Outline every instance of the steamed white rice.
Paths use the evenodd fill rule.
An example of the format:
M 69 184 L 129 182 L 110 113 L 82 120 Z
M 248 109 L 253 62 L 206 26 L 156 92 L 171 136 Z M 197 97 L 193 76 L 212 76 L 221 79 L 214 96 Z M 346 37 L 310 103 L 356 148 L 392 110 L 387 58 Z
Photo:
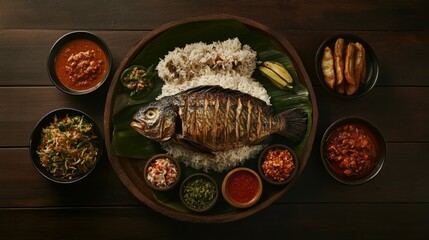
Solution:
M 211 75 L 221 73 L 231 75 L 237 75 L 250 77 L 256 67 L 256 52 L 251 49 L 249 45 L 242 45 L 238 38 L 234 38 L 222 42 L 218 41 L 211 44 L 206 44 L 202 42 L 188 44 L 183 48 L 177 48 L 167 54 L 163 60 L 162 58 L 156 68 L 160 77 L 166 82 L 172 82 L 176 84 L 186 82 L 194 78 L 206 75 Z
M 173 51 L 168 53 L 157 66 L 158 74 L 165 82 L 161 93 L 158 98 L 175 94 L 191 88 L 203 85 L 219 85 L 225 88 L 234 89 L 249 94 L 270 104 L 270 97 L 265 89 L 259 82 L 251 78 L 251 76 L 256 67 L 256 53 L 247 45 L 243 46 L 237 38 L 219 42 L 215 42 L 211 44 L 205 44 L 201 42 L 187 45 L 183 48 L 177 48 Z M 198 170 L 208 171 L 212 170 L 220 172 L 242 164 L 248 159 L 254 157 L 263 149 L 264 145 L 246 146 L 232 150 L 210 154 L 206 154 L 195 152 L 184 147 L 170 142 L 161 143 L 163 149 L 186 165 Z M 169 71 L 167 64 L 169 61 L 174 67 L 175 71 Z
M 179 84 L 166 82 L 163 86 L 161 94 L 156 98 L 159 99 L 165 96 L 170 96 L 191 88 L 203 85 L 218 85 L 224 88 L 234 89 L 251 95 L 264 101 L 270 106 L 270 97 L 265 89 L 262 84 L 252 78 L 238 75 L 234 76 L 227 74 L 212 74 L 210 75 L 203 75 L 199 77 L 193 78 L 192 81 L 187 81 Z

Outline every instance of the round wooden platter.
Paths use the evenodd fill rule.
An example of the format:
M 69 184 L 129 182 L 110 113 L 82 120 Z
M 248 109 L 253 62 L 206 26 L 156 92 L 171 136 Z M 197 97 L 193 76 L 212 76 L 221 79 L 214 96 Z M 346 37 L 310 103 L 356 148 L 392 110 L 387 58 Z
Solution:
M 113 77 L 107 96 L 105 108 L 104 125 L 105 143 L 111 165 L 123 183 L 132 194 L 142 202 L 154 210 L 164 215 L 181 221 L 194 222 L 216 223 L 233 221 L 247 217 L 264 209 L 284 195 L 293 184 L 302 172 L 310 155 L 315 136 L 318 118 L 318 110 L 315 95 L 308 75 L 296 51 L 284 37 L 271 30 L 267 27 L 255 21 L 235 16 L 227 15 L 212 15 L 180 20 L 168 23 L 158 28 L 144 36 L 138 44 L 128 53 L 120 64 Z M 201 213 L 197 213 L 179 210 L 158 201 L 151 188 L 142 180 L 141 173 L 147 159 L 139 159 L 117 156 L 112 149 L 114 106 L 116 97 L 124 92 L 119 79 L 121 74 L 132 62 L 139 52 L 147 46 L 150 42 L 159 37 L 166 31 L 172 28 L 185 24 L 212 21 L 221 21 L 223 20 L 235 20 L 254 31 L 257 31 L 265 35 L 281 48 L 281 50 L 289 56 L 292 61 L 300 81 L 308 90 L 308 97 L 312 107 L 311 126 L 307 140 L 303 147 L 302 152 L 299 158 L 300 165 L 296 177 L 287 185 L 281 188 L 269 186 L 264 186 L 264 191 L 263 198 L 253 207 L 246 209 L 236 209 L 232 208 L 227 211 Z

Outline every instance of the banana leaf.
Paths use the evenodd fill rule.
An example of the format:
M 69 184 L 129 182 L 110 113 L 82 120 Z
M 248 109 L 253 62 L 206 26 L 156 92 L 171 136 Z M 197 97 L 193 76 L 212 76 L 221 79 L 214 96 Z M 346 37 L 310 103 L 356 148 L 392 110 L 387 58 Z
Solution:
M 226 20 L 213 20 L 188 23 L 169 29 L 146 45 L 131 62 L 130 65 L 140 65 L 144 66 L 157 65 L 160 59 L 177 47 L 183 47 L 187 44 L 201 41 L 207 43 L 215 41 L 222 41 L 232 38 L 238 37 L 242 44 L 246 44 L 256 51 L 258 62 L 270 60 L 282 63 L 290 73 L 294 81 L 294 87 L 290 90 L 281 90 L 276 87 L 256 70 L 252 76 L 264 86 L 271 98 L 274 113 L 279 113 L 291 108 L 302 107 L 307 111 L 309 117 L 307 134 L 304 140 L 298 144 L 288 141 L 281 137 L 274 137 L 271 143 L 282 143 L 290 146 L 299 157 L 308 138 L 312 123 L 311 114 L 312 109 L 307 90 L 300 82 L 297 73 L 289 56 L 283 52 L 281 47 L 264 33 L 249 27 L 234 19 Z M 160 93 L 163 82 L 159 78 L 154 80 L 155 86 L 151 93 L 143 98 L 131 99 L 124 93 L 116 96 L 114 108 L 112 148 L 115 154 L 122 157 L 128 157 L 146 159 L 162 151 L 159 144 L 144 137 L 130 127 L 131 118 L 141 106 L 154 100 Z M 179 211 L 187 211 L 180 202 L 177 191 L 164 193 L 153 192 L 158 201 Z M 217 213 L 232 210 L 229 206 L 222 201 L 212 211 Z M 212 173 L 220 186 L 225 173 Z M 183 166 L 185 175 L 192 173 L 194 170 Z M 255 169 L 254 160 L 249 160 L 247 164 Z

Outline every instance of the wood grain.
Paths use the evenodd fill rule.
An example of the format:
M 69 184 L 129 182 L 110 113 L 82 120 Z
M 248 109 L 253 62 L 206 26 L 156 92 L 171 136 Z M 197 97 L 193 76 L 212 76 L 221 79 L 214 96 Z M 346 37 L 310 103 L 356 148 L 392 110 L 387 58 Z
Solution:
M 398 87 L 376 87 L 366 95 L 356 100 L 340 100 L 328 93 L 325 89 L 318 87 L 314 89 L 317 99 L 321 101 L 319 105 L 320 119 L 318 129 L 319 133 L 337 119 L 345 116 L 356 115 L 367 119 L 378 127 L 388 142 L 424 142 L 429 140 L 429 132 L 421 130 L 426 128 L 426 121 L 429 117 L 429 112 L 422 108 L 422 103 L 427 102 L 427 97 L 429 93 L 429 88 L 409 87 L 404 88 Z M 28 141 L 33 128 L 44 115 L 57 108 L 66 107 L 76 108 L 88 113 L 98 124 L 101 129 L 103 125 L 103 119 L 106 85 L 92 94 L 78 97 L 66 95 L 54 87 L 6 87 L 0 88 L 0 122 L 4 125 L 0 129 L 0 136 L 10 136 L 6 138 L 0 138 L 0 146 L 12 147 L 17 146 L 21 147 L 28 146 Z M 398 128 L 398 122 L 405 124 Z
M 0 228 L 3 236 L 12 236 L 17 239 L 92 239 L 187 239 L 191 236 L 196 239 L 253 239 L 258 238 L 275 239 L 281 236 L 288 239 L 318 239 L 322 238 L 337 239 L 368 239 L 395 239 L 399 238 L 414 239 L 421 239 L 426 233 L 427 224 L 426 220 L 429 213 L 429 209 L 425 203 L 406 204 L 364 203 L 350 204 L 337 203 L 333 204 L 274 204 L 264 211 L 240 221 L 220 224 L 202 224 L 181 222 L 170 219 L 156 213 L 146 207 L 116 207 L 84 208 L 80 207 L 68 208 L 26 209 L 0 209 Z M 40 222 L 44 224 L 33 224 Z
M 267 239 L 276 237 L 311 239 L 422 239 L 427 235 L 427 217 L 429 213 L 429 192 L 427 188 L 429 172 L 429 128 L 428 98 L 429 60 L 429 2 L 424 0 L 330 1 L 312 0 L 220 1 L 177 1 L 157 0 L 135 1 L 102 0 L 92 1 L 51 1 L 30 0 L 26 1 L 0 1 L 0 239 L 184 239 L 188 237 L 210 239 Z M 57 107 L 73 107 L 85 111 L 102 127 L 108 84 L 98 91 L 88 96 L 74 97 L 62 93 L 51 84 L 46 69 L 47 56 L 52 45 L 63 34 L 76 30 L 89 30 L 104 39 L 112 51 L 115 69 L 138 41 L 156 28 L 168 22 L 189 17 L 220 13 L 236 15 L 260 22 L 285 37 L 296 50 L 315 88 L 319 111 L 319 122 L 314 145 L 308 163 L 301 176 L 287 193 L 266 209 L 242 220 L 216 225 L 179 222 L 159 214 L 143 204 L 129 192 L 119 179 L 105 155 L 93 173 L 83 181 L 69 186 L 56 185 L 43 178 L 32 165 L 28 153 L 28 139 L 34 126 L 41 117 Z M 325 129 L 336 119 L 351 115 L 364 117 L 378 127 L 387 141 L 387 156 L 384 167 L 376 178 L 366 184 L 350 187 L 337 182 L 324 170 L 319 153 L 319 142 Z M 380 67 L 379 79 L 374 89 L 363 97 L 352 100 L 338 100 L 321 87 L 315 71 L 314 57 L 319 45 L 330 36 L 345 33 L 357 35 L 369 43 L 377 55 Z
M 368 203 L 420 203 L 429 202 L 429 193 L 426 191 L 429 180 L 429 170 L 426 166 L 428 150 L 427 151 L 428 143 L 387 143 L 387 152 L 385 162 L 382 169 L 376 177 L 369 182 L 364 184 L 351 187 L 338 182 L 328 174 L 323 165 L 320 155 L 320 143 L 315 143 L 310 160 L 305 170 L 296 183 L 286 195 L 279 200 L 279 202 L 286 203 Z
M 102 2 L 90 1 L 78 4 L 73 1 L 13 1 L 1 2 L 0 27 L 7 29 L 89 29 L 146 30 L 153 29 L 159 25 L 173 20 L 204 15 L 223 13 L 249 18 L 278 29 L 310 29 L 329 30 L 336 29 L 359 30 L 427 30 L 429 26 L 427 15 L 428 3 L 424 0 L 403 1 L 399 0 L 390 1 L 386 0 L 378 1 L 356 1 L 346 2 L 339 0 L 324 1 L 320 0 L 304 1 L 284 1 L 270 0 L 260 1 L 256 0 L 246 1 L 185 1 L 154 0 L 140 1 L 133 1 L 126 3 L 116 0 L 107 0 Z
M 52 110 L 65 107 L 72 108 L 76 108 L 90 115 L 97 123 L 100 129 L 102 129 L 104 103 L 106 90 L 105 87 L 99 89 L 92 94 L 78 97 L 65 94 L 54 87 L 28 87 L 24 88 L 14 87 L 4 87 L 0 89 L 0 120 L 2 123 L 0 130 L 0 135 L 9 137 L 2 137 L 0 141 L 0 146 L 6 147 L 27 146 L 32 130 L 41 118 Z
M 376 178 L 365 184 L 351 187 L 337 182 L 327 173 L 322 164 L 319 151 L 320 145 L 316 142 L 312 151 L 311 157 L 303 173 L 287 193 L 276 202 L 285 204 L 298 203 L 306 204 L 353 203 L 420 203 L 429 202 L 429 193 L 426 189 L 429 181 L 429 168 L 425 168 L 429 151 L 429 143 L 388 143 L 386 161 L 381 171 Z M 27 148 L 1 148 L 0 153 L 0 204 L 0 208 L 27 208 L 48 206 L 58 208 L 64 206 L 69 207 L 84 206 L 88 207 L 105 206 L 127 206 L 144 205 L 133 196 L 121 182 L 111 167 L 105 155 L 93 173 L 83 181 L 70 185 L 61 185 L 51 182 L 40 175 L 32 165 Z M 404 161 L 406 161 L 406 171 L 404 171 Z
M 270 25 L 266 25 L 274 31 L 286 38 L 297 51 L 309 75 L 312 82 L 315 86 L 321 85 L 315 71 L 315 56 L 318 48 L 324 40 L 334 35 L 342 33 L 354 34 L 366 40 L 377 56 L 380 67 L 380 75 L 376 86 L 429 86 L 429 67 L 429 58 L 423 58 L 419 56 L 429 56 L 429 38 L 426 32 L 413 31 L 399 32 L 337 31 L 321 31 L 317 30 L 305 31 L 275 29 Z M 39 30 L 0 30 L 0 56 L 7 61 L 0 65 L 0 86 L 52 85 L 47 72 L 47 60 L 50 49 L 57 39 L 69 31 L 65 30 Z M 127 53 L 146 35 L 149 31 L 99 31 L 91 31 L 102 38 L 107 44 L 112 52 L 114 65 L 112 75 Z M 407 59 L 419 59 L 419 61 L 407 61 Z
M 107 206 L 123 204 L 130 205 L 142 205 L 138 200 L 127 191 L 111 168 L 105 153 L 94 171 L 86 178 L 74 184 L 68 185 L 58 184 L 50 181 L 39 174 L 32 164 L 30 157 L 28 148 L 0 148 L 0 164 L 2 167 L 0 171 L 0 208 L 58 207 L 65 206 L 73 207 L 74 206 Z

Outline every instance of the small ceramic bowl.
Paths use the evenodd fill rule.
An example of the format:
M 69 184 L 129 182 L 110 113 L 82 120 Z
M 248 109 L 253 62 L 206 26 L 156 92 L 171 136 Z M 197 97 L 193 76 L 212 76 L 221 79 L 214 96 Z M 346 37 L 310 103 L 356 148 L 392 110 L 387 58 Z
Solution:
M 298 170 L 299 166 L 299 162 L 297 157 L 293 150 L 289 147 L 285 145 L 279 144 L 276 144 L 269 146 L 263 150 L 259 157 L 258 164 L 258 170 L 262 178 L 267 182 L 274 185 L 284 185 L 290 182 L 295 176 Z M 286 159 L 290 160 L 290 162 L 286 162 L 282 161 L 284 165 L 279 165 L 279 161 L 267 159 L 267 153 L 271 152 L 277 156 L 283 161 L 287 155 Z M 278 156 L 281 154 L 289 154 L 284 156 Z
M 154 66 L 152 65 L 148 67 L 143 66 L 139 65 L 132 65 L 124 70 L 121 74 L 120 79 L 121 84 L 124 90 L 129 97 L 135 99 L 147 96 L 150 93 L 154 86 L 153 77 L 157 76 L 157 72 L 154 70 Z
M 331 94 L 337 97 L 349 99 L 360 97 L 364 95 L 370 91 L 375 85 L 378 79 L 379 71 L 379 67 L 377 58 L 374 52 L 368 43 L 362 39 L 354 35 L 346 34 L 339 34 L 341 35 L 336 35 L 325 40 L 319 47 L 315 57 L 315 68 L 320 82 L 323 87 Z M 355 43 L 357 42 L 361 43 L 365 50 L 366 68 L 366 73 L 365 80 L 360 85 L 356 93 L 351 95 L 343 94 L 339 93 L 335 88 L 333 89 L 330 88 L 325 81 L 323 74 L 321 65 L 324 53 L 324 50 L 327 45 L 329 47 L 334 55 L 335 43 L 339 38 L 344 38 L 344 48 L 347 48 L 348 43 Z
M 179 162 L 175 158 L 170 155 L 166 154 L 158 154 L 149 159 L 146 164 L 144 168 L 144 176 L 145 180 L 149 187 L 155 190 L 160 191 L 166 191 L 171 189 L 175 187 L 178 183 L 180 179 L 181 175 L 181 168 Z M 159 174 L 160 171 L 163 174 Z
M 207 211 L 212 208 L 216 204 L 219 194 L 218 187 L 214 179 L 208 175 L 204 173 L 196 173 L 189 176 L 182 182 L 180 190 L 180 198 L 185 207 L 190 210 L 196 212 L 203 212 Z
M 59 90 L 72 95 L 81 95 L 91 93 L 97 89 L 109 78 L 112 67 L 112 55 L 107 45 L 102 39 L 90 32 L 84 31 L 76 31 L 65 34 L 55 42 L 50 51 L 47 63 L 48 73 L 52 82 Z M 99 58 L 105 58 L 100 61 Z
M 357 117 L 347 117 L 338 120 L 331 124 L 325 132 L 322 138 L 321 143 L 320 152 L 323 164 L 330 175 L 339 182 L 349 185 L 356 185 L 366 183 L 375 177 L 380 171 L 384 163 L 386 155 L 386 143 L 380 131 L 372 124 L 367 120 Z
M 248 168 L 243 167 L 239 167 L 232 170 L 226 175 L 222 183 L 222 193 L 225 200 L 232 206 L 238 208 L 248 208 L 256 204 L 259 200 L 262 194 L 263 188 L 261 179 L 258 174 L 254 171 Z
M 86 114 L 76 109 L 62 108 L 53 111 L 44 116 L 37 124 L 32 133 L 29 142 L 29 151 L 32 162 L 37 171 L 46 178 L 54 182 L 64 184 L 73 183 L 83 179 L 93 171 L 100 160 L 103 150 L 104 143 L 102 137 L 102 135 L 94 120 L 92 119 Z M 71 118 L 83 116 L 84 120 L 92 125 L 92 130 L 90 133 L 97 137 L 92 143 L 97 150 L 97 154 L 95 160 L 90 164 L 79 174 L 70 173 L 70 170 L 64 173 L 72 177 L 66 177 L 63 175 L 53 174 L 48 168 L 43 166 L 41 162 L 41 154 L 38 154 L 39 148 L 47 149 L 49 148 L 42 147 L 42 130 L 50 125 L 53 121 L 55 115 L 58 119 L 62 119 L 67 116 Z M 79 148 L 79 144 L 74 144 L 72 148 Z M 60 131 L 64 131 L 59 123 L 58 128 Z M 48 153 L 53 156 L 55 154 L 50 152 Z M 62 161 L 56 161 L 56 164 Z M 52 168 L 53 164 L 49 164 Z M 43 146 L 47 146 L 44 143 Z

